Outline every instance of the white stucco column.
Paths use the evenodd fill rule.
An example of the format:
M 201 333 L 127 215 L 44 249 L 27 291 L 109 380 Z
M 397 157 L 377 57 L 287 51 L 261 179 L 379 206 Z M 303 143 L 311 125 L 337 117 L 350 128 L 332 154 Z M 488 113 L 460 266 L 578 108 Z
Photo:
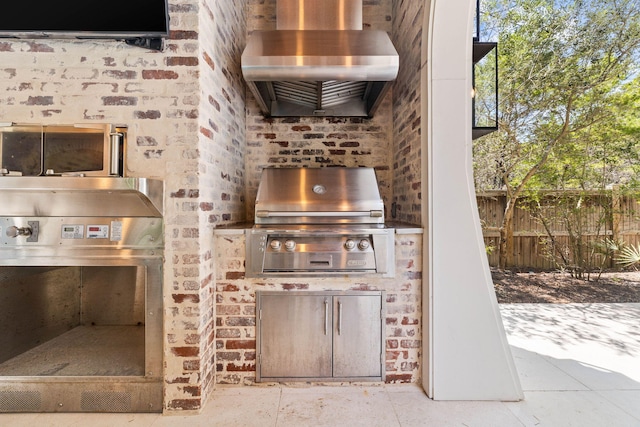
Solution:
M 427 199 L 425 227 L 426 268 L 424 306 L 425 319 L 424 354 L 424 389 L 435 400 L 521 400 L 523 395 L 502 322 L 486 256 L 475 196 L 472 162 L 471 112 L 472 26 L 475 0 L 426 0 L 424 34 L 423 103 L 427 103 L 423 121 L 423 145 L 425 178 Z

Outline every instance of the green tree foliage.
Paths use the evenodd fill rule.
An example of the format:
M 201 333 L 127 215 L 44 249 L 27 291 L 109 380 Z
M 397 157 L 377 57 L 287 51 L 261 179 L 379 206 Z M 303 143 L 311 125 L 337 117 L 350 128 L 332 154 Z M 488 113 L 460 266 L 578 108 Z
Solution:
M 507 200 L 499 248 L 501 268 L 509 263 L 507 257 L 511 253 L 513 211 L 517 200 L 531 190 L 570 188 L 601 188 L 613 183 L 635 184 L 640 154 L 638 149 L 640 124 L 638 111 L 640 48 L 640 0 L 484 0 L 481 20 L 485 25 L 482 31 L 492 33 L 498 38 L 500 103 L 497 132 L 476 140 L 474 145 L 476 181 L 477 190 L 506 188 Z

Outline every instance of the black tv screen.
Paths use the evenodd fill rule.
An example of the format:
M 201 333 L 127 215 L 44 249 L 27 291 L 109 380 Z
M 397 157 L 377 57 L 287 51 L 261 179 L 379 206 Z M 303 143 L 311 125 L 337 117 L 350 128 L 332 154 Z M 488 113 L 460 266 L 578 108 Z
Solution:
M 167 37 L 169 32 L 168 0 L 101 0 L 97 1 L 83 0 L 5 0 L 0 8 L 0 37 L 11 37 L 34 38 L 42 37 L 113 38 L 157 37 Z

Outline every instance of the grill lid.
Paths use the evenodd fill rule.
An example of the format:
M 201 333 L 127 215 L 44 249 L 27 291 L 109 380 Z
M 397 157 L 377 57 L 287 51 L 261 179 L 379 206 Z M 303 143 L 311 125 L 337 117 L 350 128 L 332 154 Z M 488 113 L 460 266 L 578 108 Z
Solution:
M 343 223 L 384 224 L 384 205 L 380 195 L 374 169 L 370 168 L 266 168 L 262 172 L 255 205 L 255 224 L 308 224 Z

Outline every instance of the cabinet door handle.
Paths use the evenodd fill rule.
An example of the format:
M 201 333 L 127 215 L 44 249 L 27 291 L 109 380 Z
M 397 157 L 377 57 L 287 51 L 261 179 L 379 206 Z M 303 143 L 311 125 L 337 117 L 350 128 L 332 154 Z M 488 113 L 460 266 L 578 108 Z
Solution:
M 324 301 L 325 309 L 324 313 L 325 317 L 324 322 L 324 335 L 327 335 L 328 333 L 328 329 L 329 309 L 329 304 L 328 299 L 325 299 Z
M 338 301 L 338 335 L 342 334 L 341 333 L 342 325 L 342 302 L 340 301 Z

